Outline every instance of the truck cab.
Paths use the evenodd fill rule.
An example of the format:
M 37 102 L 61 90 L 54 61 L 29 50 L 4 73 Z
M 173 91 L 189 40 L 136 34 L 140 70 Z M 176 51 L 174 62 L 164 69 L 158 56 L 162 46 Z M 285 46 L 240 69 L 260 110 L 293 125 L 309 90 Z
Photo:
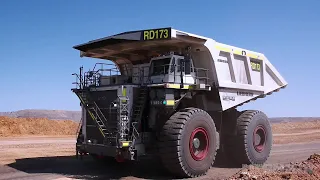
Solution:
M 196 83 L 195 78 L 196 80 L 196 75 L 194 71 L 194 69 L 193 62 L 191 58 L 184 58 L 186 57 L 179 55 L 171 54 L 166 56 L 156 57 L 151 59 L 150 66 L 149 75 L 151 84 L 155 84 L 170 83 L 179 84 L 181 83 L 191 85 Z

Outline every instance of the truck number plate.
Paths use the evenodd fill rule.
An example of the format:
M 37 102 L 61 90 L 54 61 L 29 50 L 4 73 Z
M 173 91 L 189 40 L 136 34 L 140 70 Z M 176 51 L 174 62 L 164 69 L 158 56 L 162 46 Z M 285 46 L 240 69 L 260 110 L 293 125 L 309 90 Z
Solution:
M 171 29 L 169 28 L 161 28 L 163 29 L 158 29 L 144 30 L 142 33 L 142 38 L 144 41 L 149 40 L 155 40 L 166 39 L 170 39 L 171 37 Z

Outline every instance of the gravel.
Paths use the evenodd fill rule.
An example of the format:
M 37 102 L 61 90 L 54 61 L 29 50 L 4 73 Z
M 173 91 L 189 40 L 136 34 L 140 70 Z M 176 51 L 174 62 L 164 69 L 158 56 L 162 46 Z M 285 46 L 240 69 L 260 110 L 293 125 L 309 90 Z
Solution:
M 320 179 L 320 154 L 312 154 L 307 160 L 300 162 L 292 162 L 285 164 L 272 165 L 268 166 L 260 167 L 250 166 L 241 170 L 237 173 L 229 178 L 229 180 L 252 180 L 269 179 L 276 180 L 280 179 L 303 180 L 315 180 Z

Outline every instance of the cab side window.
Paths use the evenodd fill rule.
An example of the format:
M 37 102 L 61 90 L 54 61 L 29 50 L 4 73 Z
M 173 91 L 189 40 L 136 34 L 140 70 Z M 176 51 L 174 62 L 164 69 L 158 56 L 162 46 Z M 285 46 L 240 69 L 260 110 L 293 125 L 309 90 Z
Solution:
M 185 73 L 186 75 L 191 73 L 191 63 L 190 59 L 188 59 L 184 61 L 185 65 Z
M 180 68 L 182 68 L 182 72 L 184 72 L 184 68 L 183 59 L 177 59 L 177 72 L 180 72 Z
M 191 64 L 192 66 L 190 59 L 189 60 L 179 59 L 177 61 L 178 65 L 177 66 L 177 72 L 180 72 L 180 66 L 182 66 L 182 71 L 186 73 L 184 74 L 191 74 Z
M 171 65 L 170 69 L 171 69 L 170 71 L 171 73 L 175 72 L 176 67 L 175 64 L 175 60 L 176 62 L 175 58 L 172 58 Z

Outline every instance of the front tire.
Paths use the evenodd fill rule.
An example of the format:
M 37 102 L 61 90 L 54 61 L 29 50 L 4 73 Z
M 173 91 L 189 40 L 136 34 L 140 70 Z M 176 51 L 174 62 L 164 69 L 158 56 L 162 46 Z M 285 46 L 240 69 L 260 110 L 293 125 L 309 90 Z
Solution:
M 158 144 L 160 153 L 160 158 L 163 164 L 168 171 L 181 177 L 198 177 L 206 174 L 214 162 L 217 150 L 217 134 L 215 125 L 213 120 L 209 114 L 201 109 L 193 108 L 188 108 L 181 110 L 170 117 L 161 130 Z

